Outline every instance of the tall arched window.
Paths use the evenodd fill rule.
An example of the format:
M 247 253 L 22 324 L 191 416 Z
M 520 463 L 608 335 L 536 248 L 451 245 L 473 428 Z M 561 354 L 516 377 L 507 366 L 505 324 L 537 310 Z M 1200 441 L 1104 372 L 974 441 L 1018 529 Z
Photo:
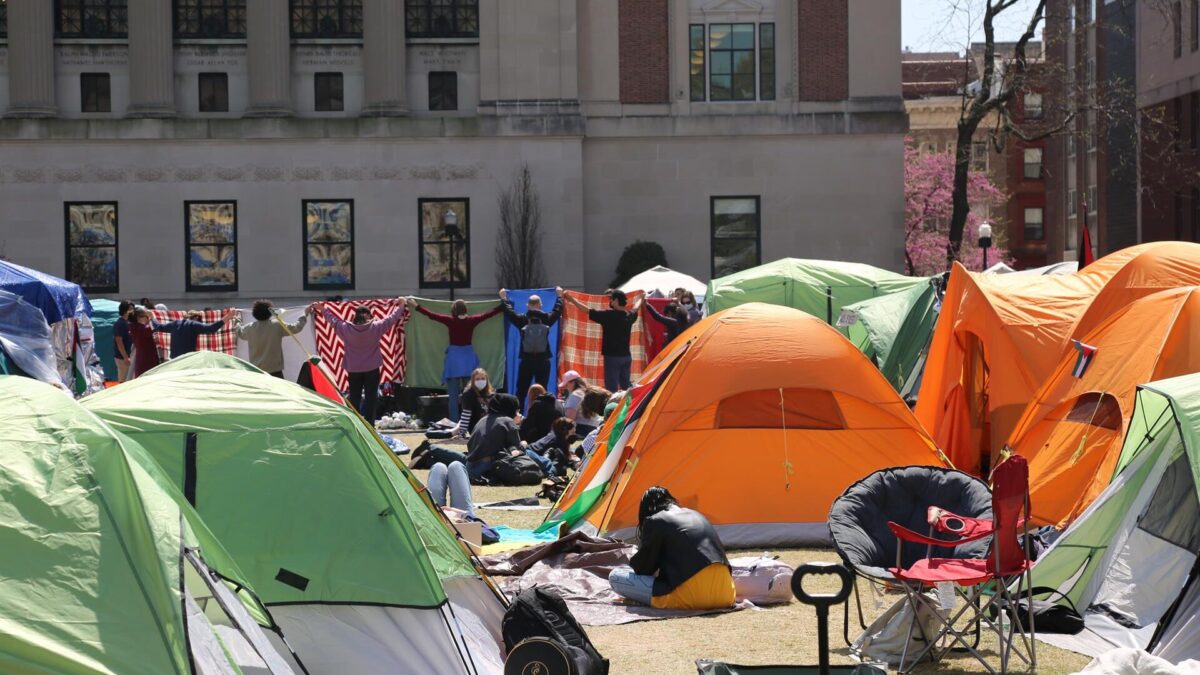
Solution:
M 58 0 L 56 15 L 56 33 L 58 37 L 75 38 L 126 38 L 128 34 L 127 21 L 127 0 Z
M 406 33 L 408 38 L 475 38 L 479 36 L 479 15 L 478 0 L 406 0 Z
M 174 29 L 176 38 L 244 38 L 246 34 L 246 0 L 175 0 Z
M 291 0 L 291 34 L 293 38 L 362 38 L 362 0 Z

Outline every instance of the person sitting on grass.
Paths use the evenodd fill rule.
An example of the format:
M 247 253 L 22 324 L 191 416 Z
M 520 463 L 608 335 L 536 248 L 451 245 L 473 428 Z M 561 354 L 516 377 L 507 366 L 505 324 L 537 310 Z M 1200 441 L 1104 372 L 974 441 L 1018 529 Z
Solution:
M 464 463 L 472 483 L 481 484 L 485 483 L 496 461 L 507 455 L 522 453 L 518 427 L 520 402 L 516 397 L 508 394 L 496 394 L 490 400 L 487 414 L 480 421 L 472 432 L 467 443 L 468 450 L 466 454 L 441 446 L 432 446 L 429 451 L 430 461 L 449 465 L 454 462 Z
M 461 395 L 461 411 L 457 425 L 453 430 L 452 436 L 457 438 L 469 436 L 482 418 L 486 415 L 489 403 L 495 391 L 489 375 L 485 369 L 478 367 L 471 373 L 469 382 Z
M 521 442 L 526 455 L 535 461 L 547 477 L 558 476 L 566 476 L 567 468 L 571 466 L 573 457 L 570 450 L 571 439 L 575 431 L 575 424 L 570 420 L 564 417 L 560 417 L 553 422 L 551 431 L 533 443 Z
M 527 412 L 521 424 L 520 431 L 522 440 L 528 443 L 532 443 L 542 438 L 551 431 L 551 426 L 555 420 L 566 415 L 562 404 L 540 384 L 534 384 L 529 387 L 527 406 Z
M 597 387 L 592 387 L 587 390 L 579 407 L 579 413 L 575 420 L 577 432 L 585 435 L 600 427 L 604 420 L 603 414 L 611 395 L 610 391 Z
M 666 488 L 654 485 L 645 492 L 640 503 L 638 533 L 639 547 L 628 566 L 619 566 L 610 573 L 609 580 L 614 591 L 623 597 L 636 603 L 656 608 L 697 610 L 727 608 L 735 602 L 736 592 L 728 560 L 714 528 L 708 519 L 697 511 L 681 507 Z
M 453 461 L 448 464 L 439 462 L 433 465 L 426 480 L 427 489 L 433 501 L 437 506 L 445 508 L 448 502 L 450 507 L 466 513 L 469 517 L 475 517 L 475 508 L 471 492 L 471 483 L 468 471 L 463 463 L 459 461 Z

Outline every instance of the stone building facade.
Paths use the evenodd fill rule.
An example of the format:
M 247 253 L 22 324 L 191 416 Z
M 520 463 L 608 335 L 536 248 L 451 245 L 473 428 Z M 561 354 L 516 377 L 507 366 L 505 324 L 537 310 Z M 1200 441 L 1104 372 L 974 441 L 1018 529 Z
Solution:
M 661 242 L 673 267 L 704 278 L 785 256 L 848 259 L 899 269 L 902 261 L 902 151 L 907 122 L 900 91 L 900 3 L 851 0 L 7 0 L 0 40 L 0 253 L 15 262 L 78 280 L 94 293 L 198 306 L 262 296 L 291 301 L 319 297 L 442 293 L 453 284 L 461 295 L 490 295 L 497 286 L 495 252 L 501 216 L 499 198 L 526 164 L 540 199 L 545 269 L 552 284 L 597 290 L 607 286 L 622 248 L 640 238 Z

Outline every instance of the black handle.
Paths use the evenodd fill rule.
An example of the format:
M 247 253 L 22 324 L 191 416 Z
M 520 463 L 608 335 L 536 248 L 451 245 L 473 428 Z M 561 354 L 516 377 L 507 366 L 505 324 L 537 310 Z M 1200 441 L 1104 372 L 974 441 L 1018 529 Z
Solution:
M 838 563 L 822 563 L 807 563 L 798 567 L 794 573 L 791 582 L 791 586 L 793 593 L 797 599 L 804 603 L 821 608 L 827 608 L 845 602 L 849 596 L 853 585 L 853 577 L 847 568 Z M 804 577 L 809 575 L 834 575 L 839 577 L 843 583 L 836 593 L 811 594 L 804 590 L 802 582 Z
M 853 583 L 851 573 L 843 565 L 836 563 L 806 563 L 797 568 L 793 575 L 791 582 L 792 592 L 801 602 L 814 606 L 816 610 L 818 625 L 819 675 L 830 675 L 828 633 L 828 613 L 831 606 L 843 603 L 848 599 Z M 809 575 L 834 575 L 840 578 L 842 585 L 835 594 L 810 594 L 803 589 L 803 578 Z

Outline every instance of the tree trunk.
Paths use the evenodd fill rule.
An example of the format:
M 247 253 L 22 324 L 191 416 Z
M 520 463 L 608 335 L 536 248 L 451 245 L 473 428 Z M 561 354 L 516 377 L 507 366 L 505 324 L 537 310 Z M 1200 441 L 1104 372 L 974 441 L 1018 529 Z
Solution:
M 954 262 L 958 260 L 970 207 L 968 199 L 968 181 L 971 168 L 972 144 L 975 133 L 982 119 L 969 112 L 960 119 L 957 126 L 957 135 L 955 153 L 955 165 L 952 196 L 952 208 L 947 247 L 947 270 L 951 268 Z

